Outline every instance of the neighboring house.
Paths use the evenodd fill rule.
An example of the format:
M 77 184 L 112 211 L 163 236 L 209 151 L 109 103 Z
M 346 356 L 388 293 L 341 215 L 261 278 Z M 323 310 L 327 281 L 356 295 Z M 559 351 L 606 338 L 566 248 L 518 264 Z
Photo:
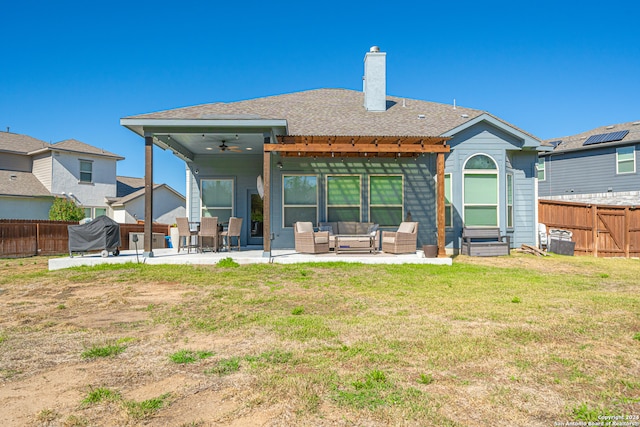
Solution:
M 2 202 L 0 209 L 0 217 L 12 219 L 48 219 L 48 213 L 55 197 L 71 197 L 77 204 L 85 209 L 86 216 L 94 218 L 107 212 L 106 197 L 113 197 L 116 193 L 115 177 L 116 173 L 116 164 L 122 157 L 76 140 L 71 139 L 52 144 L 24 135 L 0 131 L 0 198 Z
M 541 153 L 537 165 L 540 198 L 600 204 L 633 205 L 640 205 L 640 174 L 638 170 L 638 155 L 640 144 L 640 121 L 599 127 L 576 135 L 551 139 L 544 142 L 547 146 L 552 147 L 553 151 Z
M 144 178 L 138 178 L 117 176 L 117 196 L 113 198 L 108 198 L 108 203 L 112 210 L 112 218 L 119 223 L 134 223 L 144 219 Z M 186 217 L 185 201 L 185 197 L 166 184 L 154 184 L 153 195 L 153 222 L 172 224 L 176 222 L 175 217 Z
M 342 89 L 319 89 L 229 103 L 214 103 L 122 118 L 121 124 L 145 138 L 147 175 L 152 175 L 152 145 L 168 148 L 185 161 L 187 170 L 187 215 L 195 221 L 202 216 L 217 216 L 222 223 L 232 216 L 243 217 L 242 243 L 264 245 L 265 250 L 294 247 L 293 222 L 303 220 L 314 222 L 348 220 L 377 222 L 385 230 L 395 230 L 403 219 L 410 217 L 419 223 L 418 245 L 438 244 L 440 253 L 458 251 L 463 226 L 496 226 L 510 236 L 513 247 L 536 242 L 537 216 L 536 166 L 540 140 L 526 132 L 484 111 L 386 95 L 386 54 L 373 47 L 365 56 L 364 92 Z M 442 186 L 435 181 L 442 176 Z

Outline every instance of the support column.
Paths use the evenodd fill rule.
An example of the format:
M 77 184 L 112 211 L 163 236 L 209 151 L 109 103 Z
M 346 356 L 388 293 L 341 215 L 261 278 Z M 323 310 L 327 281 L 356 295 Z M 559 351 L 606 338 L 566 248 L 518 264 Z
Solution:
M 270 156 L 272 154 L 268 151 L 264 151 L 263 156 L 263 186 L 264 190 L 263 201 L 263 257 L 271 257 L 271 222 L 270 215 L 271 209 L 270 197 L 271 175 L 271 169 Z
M 444 174 L 445 166 L 445 162 L 444 153 L 439 152 L 437 155 L 437 187 L 436 191 L 437 207 L 437 237 L 438 257 L 446 257 L 445 242 L 445 178 Z
M 150 257 L 154 256 L 152 248 L 153 202 L 153 137 L 149 135 L 145 134 L 145 187 L 144 200 L 145 204 L 144 225 L 144 249 L 143 256 Z

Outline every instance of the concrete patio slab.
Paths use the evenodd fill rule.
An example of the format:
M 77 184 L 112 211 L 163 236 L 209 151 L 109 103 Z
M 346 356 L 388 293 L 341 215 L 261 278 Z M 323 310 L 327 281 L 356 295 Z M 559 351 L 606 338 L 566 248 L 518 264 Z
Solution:
M 453 260 L 449 257 L 441 258 L 425 258 L 421 250 L 413 254 L 396 255 L 379 252 L 375 254 L 363 253 L 355 253 L 337 254 L 333 253 L 321 254 L 303 254 L 297 253 L 293 250 L 273 250 L 270 257 L 264 257 L 262 249 L 248 249 L 239 251 L 223 252 L 189 253 L 183 252 L 177 253 L 176 249 L 154 249 L 154 257 L 142 257 L 142 251 L 128 250 L 122 251 L 118 257 L 111 255 L 105 258 L 101 257 L 99 253 L 93 253 L 82 256 L 55 258 L 49 259 L 49 270 L 55 270 L 78 266 L 92 266 L 106 264 L 127 263 L 127 262 L 151 264 L 177 264 L 210 265 L 217 264 L 221 259 L 231 258 L 239 264 L 276 263 L 287 264 L 314 262 L 346 262 L 370 264 L 424 264 L 451 265 Z

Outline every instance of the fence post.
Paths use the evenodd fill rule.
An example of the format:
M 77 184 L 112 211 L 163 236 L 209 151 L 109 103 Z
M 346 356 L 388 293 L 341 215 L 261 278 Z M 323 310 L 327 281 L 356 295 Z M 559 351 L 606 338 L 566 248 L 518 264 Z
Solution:
M 39 255 L 40 233 L 40 223 L 36 223 L 36 237 L 35 242 L 36 240 L 35 249 L 35 254 L 33 255 L 37 256 Z
M 593 210 L 592 215 L 592 235 L 593 255 L 594 257 L 598 257 L 598 226 L 597 209 L 597 205 L 591 205 L 591 209 Z

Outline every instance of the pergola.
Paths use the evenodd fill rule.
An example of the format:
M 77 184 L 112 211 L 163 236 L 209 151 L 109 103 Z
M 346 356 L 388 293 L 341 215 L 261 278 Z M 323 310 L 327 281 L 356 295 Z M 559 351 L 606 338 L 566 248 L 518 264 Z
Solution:
M 307 135 L 277 136 L 277 144 L 264 144 L 264 180 L 265 184 L 264 199 L 264 252 L 270 252 L 270 241 L 266 236 L 270 235 L 269 183 L 270 179 L 270 152 L 276 152 L 285 157 L 289 156 L 306 157 L 365 157 L 410 158 L 419 156 L 426 153 L 437 153 L 437 186 L 436 190 L 437 210 L 437 236 L 438 256 L 445 256 L 445 219 L 444 154 L 450 152 L 450 147 L 446 144 L 450 137 L 410 136 L 329 136 Z

